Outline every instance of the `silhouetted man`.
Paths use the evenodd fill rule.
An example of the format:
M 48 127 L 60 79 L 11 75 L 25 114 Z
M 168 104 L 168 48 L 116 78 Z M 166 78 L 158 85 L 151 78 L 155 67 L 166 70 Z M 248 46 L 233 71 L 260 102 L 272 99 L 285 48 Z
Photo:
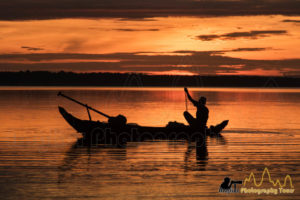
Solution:
M 190 113 L 186 111 L 184 112 L 184 116 L 187 121 L 191 127 L 199 129 L 202 131 L 204 131 L 206 127 L 206 125 L 208 118 L 209 111 L 207 107 L 205 106 L 206 104 L 206 98 L 202 96 L 200 97 L 198 101 L 194 100 L 190 95 L 187 88 L 183 88 L 186 93 L 188 98 L 193 104 L 197 109 L 196 116 L 196 118 L 193 117 Z
M 221 185 L 220 184 L 219 192 L 232 193 L 236 193 L 240 191 L 236 188 L 237 183 L 238 184 L 242 184 L 244 182 L 242 181 L 236 181 L 232 180 L 228 177 L 226 177 Z M 231 188 L 233 183 L 234 187 L 233 189 Z
M 225 178 L 224 179 L 224 180 L 222 184 L 220 185 L 220 189 L 218 190 L 227 190 L 231 189 L 231 187 L 233 182 L 229 180 L 232 180 L 228 177 L 227 177 Z

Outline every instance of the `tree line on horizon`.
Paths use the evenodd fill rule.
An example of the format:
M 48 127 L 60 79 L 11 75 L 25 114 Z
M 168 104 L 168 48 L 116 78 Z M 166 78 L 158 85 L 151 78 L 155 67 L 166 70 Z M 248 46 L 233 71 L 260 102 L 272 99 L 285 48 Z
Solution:
M 198 75 L 191 76 L 181 75 L 154 75 L 134 73 L 106 73 L 100 72 L 82 73 L 66 72 L 62 71 L 60 72 L 38 71 L 22 71 L 18 72 L 0 72 L 0 85 L 3 86 L 110 86 L 145 87 L 181 87 L 185 86 L 194 87 L 300 87 L 300 77 L 283 77 L 253 76 L 220 75 L 212 76 L 204 75 L 206 76 Z

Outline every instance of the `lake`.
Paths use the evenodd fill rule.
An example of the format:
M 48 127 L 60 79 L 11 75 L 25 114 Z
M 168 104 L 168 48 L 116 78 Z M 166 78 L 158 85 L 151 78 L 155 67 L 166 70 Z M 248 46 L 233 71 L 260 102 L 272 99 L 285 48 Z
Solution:
M 57 92 L 62 91 L 66 94 L 99 110 L 110 115 L 124 114 L 129 122 L 147 126 L 165 126 L 170 120 L 186 123 L 182 113 L 186 110 L 185 96 L 182 88 L 126 88 L 68 87 L 0 87 L 0 191 L 1 199 L 167 199 L 300 199 L 300 89 L 200 88 L 191 89 L 192 96 L 198 99 L 201 95 L 207 97 L 207 105 L 210 111 L 208 125 L 215 124 L 228 119 L 229 123 L 222 133 L 222 137 L 207 137 L 207 154 L 199 159 L 196 155 L 195 145 L 182 141 L 150 141 L 128 143 L 126 147 L 120 148 L 110 145 L 101 145 L 90 147 L 77 145 L 75 141 L 82 136 L 72 129 L 58 112 L 58 104 L 79 118 L 89 119 L 85 108 L 58 96 Z M 253 172 L 257 182 L 259 182 L 266 167 L 272 181 L 278 180 L 289 189 L 291 183 L 295 189 L 294 193 L 267 194 L 219 193 L 219 187 L 225 177 L 229 177 L 233 180 L 245 180 Z M 276 188 L 268 183 L 267 172 L 260 188 Z M 96 113 L 92 113 L 92 120 L 107 120 Z M 189 102 L 188 111 L 195 115 L 196 111 Z M 237 184 L 236 188 L 241 189 L 241 185 Z M 285 178 L 288 174 L 290 179 Z

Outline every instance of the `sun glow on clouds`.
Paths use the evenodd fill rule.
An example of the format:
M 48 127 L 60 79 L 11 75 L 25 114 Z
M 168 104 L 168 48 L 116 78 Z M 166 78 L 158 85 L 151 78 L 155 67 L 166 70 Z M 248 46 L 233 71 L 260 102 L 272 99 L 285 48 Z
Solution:
M 191 76 L 196 75 L 198 74 L 187 71 L 172 70 L 170 71 L 153 72 L 147 74 L 156 75 L 178 75 Z
M 175 69 L 147 71 L 152 74 L 179 74 L 190 75 L 198 72 L 182 69 L 202 65 L 201 58 L 191 61 L 191 55 L 193 51 L 216 52 L 222 51 L 222 56 L 251 60 L 274 60 L 299 58 L 300 34 L 299 17 L 278 16 L 216 17 L 207 18 L 189 17 L 172 17 L 138 21 L 132 20 L 110 19 L 70 19 L 48 20 L 14 21 L 0 21 L 0 39 L 1 45 L 0 54 L 30 54 L 34 53 L 43 54 L 54 53 L 58 54 L 62 53 L 98 54 L 108 54 L 107 58 L 91 60 L 73 59 L 58 60 L 54 58 L 46 61 L 10 60 L 0 59 L 0 67 L 7 63 L 21 63 L 25 64 L 48 63 L 66 63 L 113 62 L 118 63 L 119 59 L 109 57 L 110 54 L 119 53 L 136 53 L 136 55 L 153 56 L 174 56 L 179 55 L 183 57 L 172 65 Z M 220 68 L 231 68 L 239 71 L 227 73 L 248 74 L 256 74 L 265 73 L 264 69 L 243 70 L 243 64 L 236 63 L 230 64 L 219 63 Z M 221 38 L 227 35 L 233 36 L 242 34 L 265 34 L 259 37 L 249 37 Z M 213 35 L 222 37 L 207 40 L 199 40 L 197 36 Z M 280 74 L 279 69 L 267 70 L 273 74 Z M 136 67 L 148 64 L 147 63 L 130 63 Z M 89 70 L 89 65 L 82 65 L 82 71 Z M 216 70 L 215 74 L 221 74 Z M 209 75 L 214 73 L 210 70 Z M 180 71 L 176 68 L 181 67 Z M 210 63 L 208 60 L 205 64 Z

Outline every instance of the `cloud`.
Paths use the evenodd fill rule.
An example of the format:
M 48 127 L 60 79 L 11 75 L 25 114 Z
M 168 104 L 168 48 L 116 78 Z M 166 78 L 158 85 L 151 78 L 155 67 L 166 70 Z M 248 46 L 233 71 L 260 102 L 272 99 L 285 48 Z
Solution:
M 146 18 L 176 16 L 233 16 L 256 15 L 273 15 L 277 14 L 286 15 L 299 15 L 300 2 L 297 0 L 261 0 L 257 1 L 249 0 L 237 0 L 233 1 L 229 0 L 166 0 L 163 1 L 159 0 L 144 1 L 138 0 L 101 0 L 103 1 L 95 0 L 46 0 L 42 1 L 38 0 L 12 0 L 6 1 L 2 0 L 0 3 L 0 19 L 5 20 L 55 19 L 60 18 L 90 18 L 94 17 L 105 18 L 142 19 Z
M 201 35 L 197 36 L 197 39 L 204 41 L 209 41 L 220 38 L 222 36 L 216 35 Z
M 159 31 L 159 29 L 114 29 L 112 30 L 121 31 L 129 32 L 142 31 Z
M 72 52 L 80 50 L 82 46 L 86 41 L 82 38 L 74 38 L 70 39 L 70 40 L 66 42 L 66 46 L 64 48 L 64 52 Z
M 232 52 L 236 52 L 251 51 L 264 51 L 272 48 L 238 48 L 230 50 Z
M 255 39 L 263 37 L 268 37 L 272 35 L 282 35 L 287 33 L 287 31 L 283 30 L 253 30 L 255 31 L 243 32 L 234 32 L 218 35 L 202 35 L 196 36 L 196 39 L 204 41 L 209 41 L 217 39 L 226 40 L 232 40 L 240 38 Z
M 203 75 L 215 75 L 218 73 L 233 73 L 242 74 L 247 72 L 271 71 L 280 74 L 293 74 L 300 75 L 300 59 L 265 60 L 255 60 L 236 58 L 222 55 L 222 51 L 176 51 L 164 53 L 175 53 L 173 54 L 160 54 L 157 52 L 142 52 L 122 53 L 100 54 L 80 54 L 60 53 L 52 54 L 48 53 L 42 54 L 4 54 L 0 55 L 0 71 L 5 71 L 36 70 L 59 71 L 63 70 L 68 71 L 72 71 L 89 72 L 93 71 L 110 72 L 133 72 L 154 73 L 178 71 L 186 72 Z M 237 51 L 250 50 L 256 50 L 253 48 L 242 48 Z M 105 62 L 105 60 L 118 60 L 118 62 Z M 66 63 L 65 60 L 72 60 L 72 62 Z M 7 61 L 16 61 L 11 63 Z M 27 64 L 26 61 L 32 61 Z M 259 50 L 263 48 L 255 48 Z M 238 49 L 233 49 L 233 51 Z
M 262 30 L 264 31 L 259 31 L 241 32 L 234 32 L 225 34 L 222 36 L 226 38 L 224 39 L 231 39 L 243 37 L 244 38 L 250 38 L 255 39 L 259 37 L 266 37 L 272 35 L 280 35 L 285 34 L 288 32 L 284 30 Z
M 287 20 L 282 20 L 282 22 L 289 22 L 296 23 L 300 23 L 300 20 L 296 20 L 286 19 Z
M 29 51 L 41 51 L 45 49 L 41 48 L 38 48 L 26 46 L 21 46 L 21 48 L 26 49 Z

